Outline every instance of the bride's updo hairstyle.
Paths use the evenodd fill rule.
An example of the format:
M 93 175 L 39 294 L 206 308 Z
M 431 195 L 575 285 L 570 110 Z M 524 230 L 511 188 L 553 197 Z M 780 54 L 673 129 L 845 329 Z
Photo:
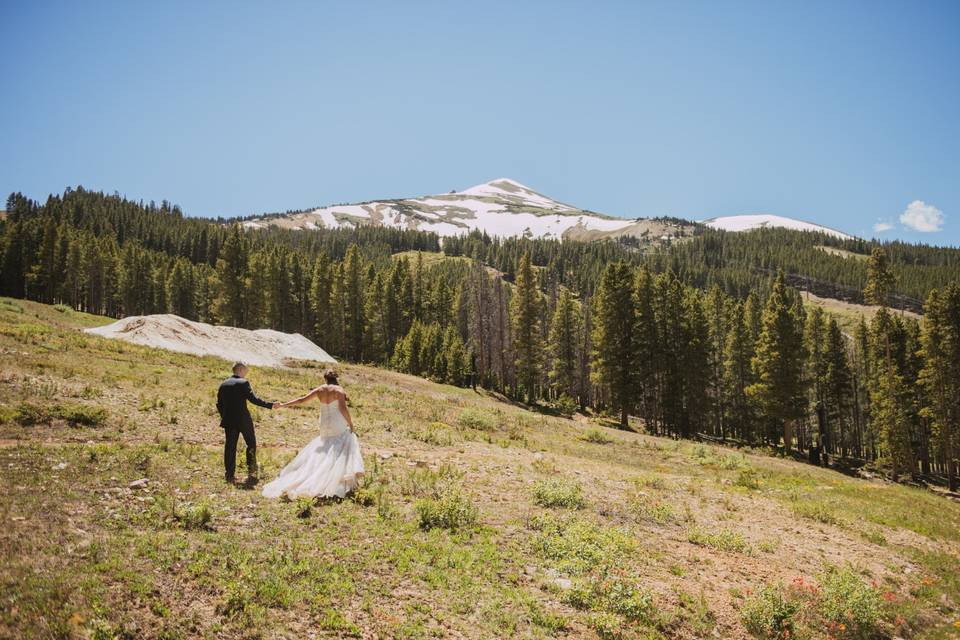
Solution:
M 337 373 L 332 369 L 328 369 L 324 372 L 323 377 L 326 383 L 330 385 L 339 385 Z

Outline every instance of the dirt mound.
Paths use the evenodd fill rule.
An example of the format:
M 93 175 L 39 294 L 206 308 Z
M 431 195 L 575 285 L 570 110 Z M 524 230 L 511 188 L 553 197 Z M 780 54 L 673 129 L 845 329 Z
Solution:
M 130 316 L 109 325 L 84 330 L 90 333 L 142 345 L 190 354 L 215 356 L 230 361 L 241 360 L 253 365 L 278 367 L 291 360 L 311 361 L 335 363 L 333 358 L 310 340 L 299 334 L 289 334 L 267 329 L 252 330 L 194 322 L 172 314 L 159 314 L 144 316 Z

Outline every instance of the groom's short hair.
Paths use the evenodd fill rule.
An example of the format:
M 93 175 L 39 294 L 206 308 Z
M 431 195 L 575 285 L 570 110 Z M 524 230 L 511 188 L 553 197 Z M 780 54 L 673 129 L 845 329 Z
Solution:
M 238 374 L 242 369 L 247 369 L 248 367 L 246 363 L 242 361 L 238 361 L 233 364 L 232 371 L 234 374 Z

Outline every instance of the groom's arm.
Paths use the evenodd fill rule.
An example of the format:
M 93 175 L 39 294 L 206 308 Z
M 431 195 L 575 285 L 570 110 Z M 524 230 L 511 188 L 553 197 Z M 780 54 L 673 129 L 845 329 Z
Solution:
M 246 384 L 247 400 L 256 405 L 264 408 L 271 409 L 273 408 L 275 403 L 266 401 L 261 399 L 253 393 L 252 387 L 248 381 Z

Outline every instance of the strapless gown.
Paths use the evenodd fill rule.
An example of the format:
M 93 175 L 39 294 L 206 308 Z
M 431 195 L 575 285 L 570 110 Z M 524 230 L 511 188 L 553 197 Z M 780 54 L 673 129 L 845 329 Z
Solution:
M 278 477 L 263 487 L 262 495 L 269 498 L 276 498 L 285 494 L 290 497 L 343 497 L 355 488 L 364 472 L 364 465 L 358 439 L 352 431 L 338 408 L 338 402 L 334 401 L 320 405 L 320 434 L 308 443 L 281 471 Z

